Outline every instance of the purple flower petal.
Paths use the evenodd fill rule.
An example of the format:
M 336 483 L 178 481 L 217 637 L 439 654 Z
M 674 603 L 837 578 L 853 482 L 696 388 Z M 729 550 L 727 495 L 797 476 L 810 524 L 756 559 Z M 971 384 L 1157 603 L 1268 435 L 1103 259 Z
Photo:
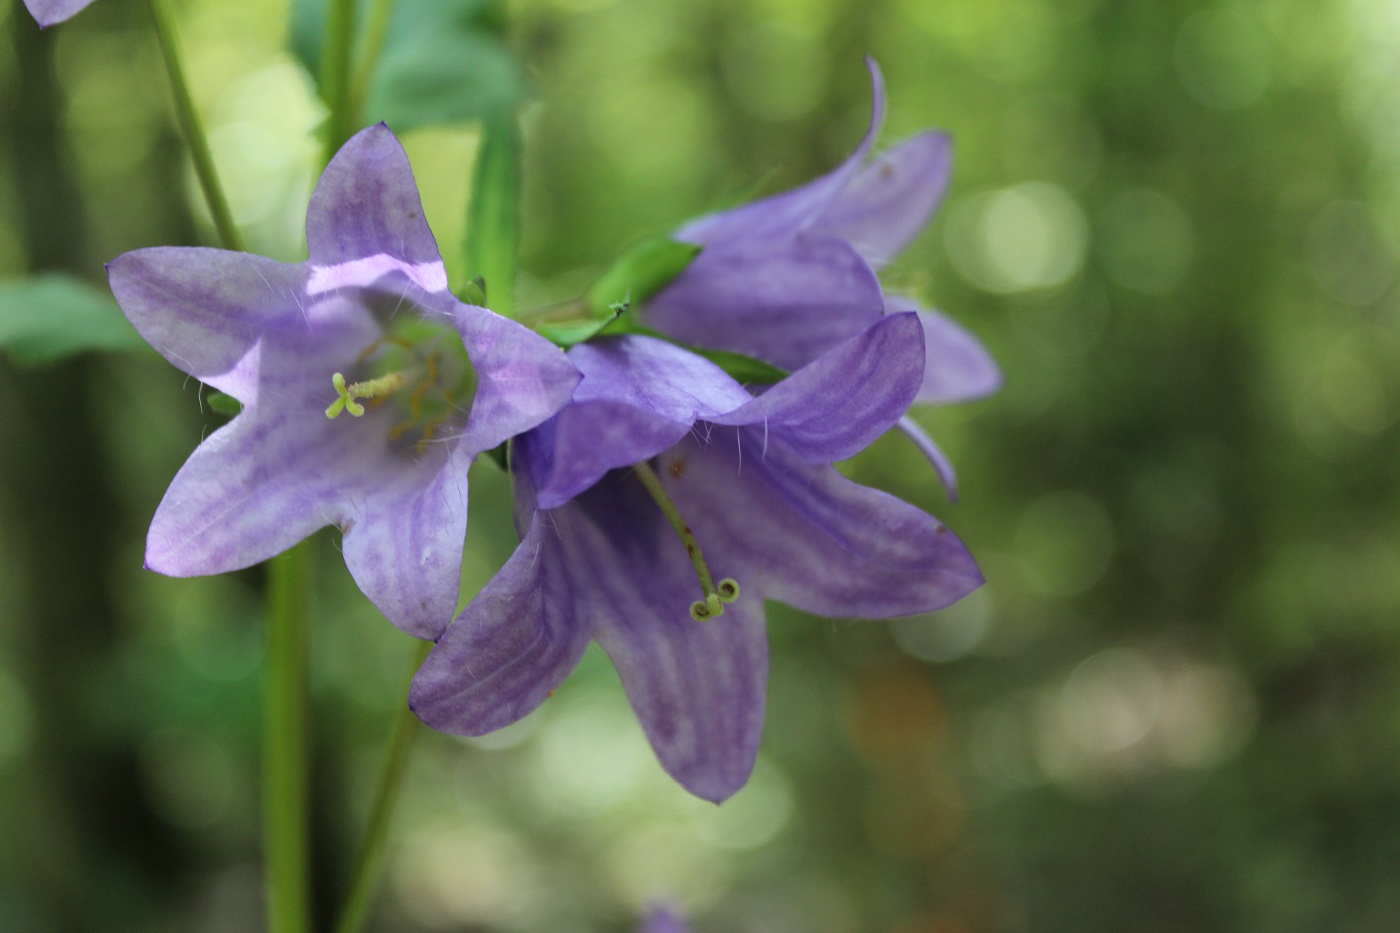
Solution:
M 581 376 L 561 350 L 539 335 L 510 320 L 479 307 L 458 303 L 458 328 L 479 382 L 470 415 L 459 443 L 474 453 L 492 449 L 510 438 L 542 423 L 566 404 Z
M 975 336 L 947 317 L 935 311 L 924 309 L 918 302 L 903 296 L 889 296 L 886 306 L 889 313 L 917 312 L 923 327 L 926 359 L 923 381 L 915 401 L 921 403 L 950 403 L 974 400 L 993 393 L 1001 387 L 1002 378 L 998 366 Z
M 914 137 L 881 154 L 855 176 L 810 227 L 810 232 L 847 240 L 875 268 L 888 264 L 925 227 L 944 195 L 951 172 L 951 139 L 942 132 L 927 132 Z
M 543 551 L 559 547 L 550 515 L 533 513 L 526 536 L 508 562 L 450 626 L 415 677 L 409 693 L 409 704 L 424 723 L 437 730 L 464 735 L 482 735 L 513 723 L 535 709 L 575 668 L 589 641 L 591 631 L 570 608 L 565 569 Z
M 638 933 L 689 933 L 690 928 L 679 911 L 669 904 L 655 903 L 648 908 L 647 915 Z
M 402 629 L 419 638 L 438 638 L 447 626 L 456 608 L 468 512 L 468 470 L 475 453 L 462 446 L 430 445 L 421 463 L 402 466 L 385 476 L 383 483 L 352 497 L 343 520 L 345 561 L 358 586 L 385 616 Z
M 765 242 L 748 242 L 704 251 L 686 270 L 646 304 L 645 323 L 684 343 L 745 353 L 789 370 L 798 368 L 841 341 L 860 333 L 878 320 L 885 309 L 879 283 L 870 267 L 848 244 L 831 238 L 815 237 Z
M 444 291 L 448 286 L 436 242 L 427 224 L 409 162 L 400 143 L 386 126 L 382 124 L 360 131 L 342 146 L 325 170 L 311 198 L 307 218 L 307 246 L 313 265 L 332 268 L 350 263 L 343 271 L 343 285 L 367 285 L 366 277 L 395 268 L 403 271 L 429 291 Z M 332 288 L 337 276 L 323 273 L 325 286 Z
M 25 0 L 25 6 L 41 27 L 47 27 L 68 19 L 87 7 L 94 0 Z
M 930 463 L 946 489 L 950 501 L 957 501 L 957 484 L 955 471 L 951 462 L 944 452 L 912 417 L 905 416 L 898 420 L 896 427 L 910 439 Z
M 770 444 L 765 452 L 760 429 L 751 427 L 732 432 L 716 430 L 706 444 L 690 438 L 663 456 L 657 471 L 712 562 L 715 575 L 734 576 L 745 594 L 755 591 L 814 613 L 839 617 L 884 618 L 943 608 L 978 587 L 984 580 L 963 544 L 933 517 L 891 495 L 848 481 L 830 466 L 808 464 L 781 444 Z M 718 555 L 728 555 L 736 566 L 726 565 Z
M 826 212 L 859 171 L 877 136 L 884 116 L 885 98 L 883 78 L 874 60 L 867 57 L 866 62 L 872 82 L 872 110 L 867 132 L 853 153 L 835 170 L 804 186 L 739 207 L 699 218 L 685 225 L 676 232 L 676 239 L 706 246 L 721 244 L 732 245 L 751 245 L 757 241 L 790 237 L 804 230 Z
M 761 425 L 764 439 L 777 438 L 791 447 L 795 453 L 812 463 L 828 463 L 850 457 L 871 443 L 903 415 L 917 392 L 925 365 L 919 318 L 911 314 L 889 315 L 862 334 L 843 342 L 735 411 L 707 419 L 724 425 Z
M 268 334 L 281 334 L 292 340 L 308 336 L 313 326 L 304 309 L 305 268 L 245 254 L 213 249 L 168 247 L 137 250 L 118 257 L 107 265 L 110 286 L 121 307 L 143 338 L 178 368 L 248 404 L 254 401 L 261 370 L 260 346 Z M 322 340 L 307 342 L 307 348 L 333 358 L 346 350 L 335 337 L 342 334 L 352 343 L 373 339 L 374 325 L 364 316 L 351 328 L 320 327 Z

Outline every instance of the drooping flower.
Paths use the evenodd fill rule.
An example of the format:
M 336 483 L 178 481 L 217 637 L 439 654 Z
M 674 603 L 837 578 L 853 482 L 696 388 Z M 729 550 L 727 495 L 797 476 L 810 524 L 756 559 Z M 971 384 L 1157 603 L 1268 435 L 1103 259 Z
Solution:
M 885 112 L 884 84 L 878 67 L 868 59 L 873 97 L 870 127 L 855 151 L 835 170 L 800 188 L 690 221 L 674 233 L 675 239 L 703 246 L 703 252 L 675 280 L 646 301 L 644 323 L 686 344 L 747 354 L 791 371 L 838 343 L 861 332 L 885 315 L 916 312 L 922 324 L 927 363 L 915 402 L 946 403 L 970 400 L 994 392 L 1000 385 L 1000 372 L 978 340 L 954 321 L 909 297 L 883 294 L 877 274 L 924 228 L 944 196 L 951 170 L 951 143 L 946 133 L 925 131 L 867 162 Z M 953 468 L 914 421 L 904 418 L 898 426 L 911 435 L 933 462 L 950 491 L 954 489 Z
M 689 933 L 690 927 L 679 911 L 669 904 L 665 903 L 654 903 L 649 906 L 642 924 L 638 929 L 638 933 Z
M 94 0 L 24 0 L 26 7 L 40 27 L 47 27 L 66 20 L 77 14 L 91 4 Z
M 146 566 L 172 576 L 213 575 L 265 561 L 328 524 L 343 528 L 345 563 L 362 590 L 394 624 L 419 637 L 436 638 L 454 615 L 467 517 L 467 470 L 475 456 L 544 421 L 566 403 L 580 376 L 561 351 L 522 326 L 453 297 L 406 158 L 395 136 L 383 125 L 364 130 L 346 143 L 322 174 L 306 215 L 309 261 L 289 264 L 242 253 L 203 248 L 150 248 L 127 253 L 108 265 L 110 285 L 121 307 L 142 336 L 178 368 L 242 403 L 242 412 L 204 441 L 177 474 L 156 512 L 147 541 Z
M 982 578 L 964 546 L 933 517 L 893 497 L 845 479 L 830 464 L 862 449 L 899 419 L 918 390 L 923 373 L 923 344 L 916 315 L 896 313 L 843 341 L 756 398 L 710 362 L 666 342 L 643 336 L 610 338 L 573 347 L 569 356 L 585 375 L 568 407 L 511 446 L 521 546 L 439 641 L 410 689 L 410 704 L 427 725 L 445 731 L 476 736 L 504 726 L 531 712 L 574 668 L 591 638 L 610 654 L 636 713 L 664 768 L 693 794 L 718 803 L 744 785 L 755 761 L 763 716 L 768 664 L 763 600 L 776 599 L 811 612 L 837 617 L 889 617 L 942 608 L 980 585 Z

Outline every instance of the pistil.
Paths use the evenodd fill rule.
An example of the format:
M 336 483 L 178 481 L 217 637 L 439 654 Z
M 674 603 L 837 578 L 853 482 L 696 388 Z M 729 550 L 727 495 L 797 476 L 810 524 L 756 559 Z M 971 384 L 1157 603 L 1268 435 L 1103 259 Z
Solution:
M 647 462 L 638 462 L 634 467 L 636 474 L 665 516 L 685 548 L 694 568 L 705 598 L 691 603 L 690 614 L 695 621 L 705 621 L 723 614 L 725 605 L 734 602 L 739 597 L 739 584 L 733 578 L 724 578 L 716 585 L 698 542 L 673 501 L 665 490 L 655 472 Z
M 344 410 L 357 419 L 365 414 L 365 408 L 358 403 L 357 399 L 379 399 L 389 396 L 407 384 L 407 376 L 402 372 L 393 372 L 377 378 L 347 385 L 342 373 L 336 371 L 331 378 L 338 397 L 326 410 L 325 414 L 330 419 L 335 419 Z

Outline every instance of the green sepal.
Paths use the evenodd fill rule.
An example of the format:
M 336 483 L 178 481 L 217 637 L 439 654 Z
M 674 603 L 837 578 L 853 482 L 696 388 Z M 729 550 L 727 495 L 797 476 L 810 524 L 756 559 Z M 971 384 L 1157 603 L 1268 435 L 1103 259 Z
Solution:
M 585 296 L 586 303 L 595 316 L 601 318 L 611 315 L 617 305 L 641 304 L 668 284 L 687 268 L 701 252 L 702 246 L 674 240 L 666 236 L 654 236 L 642 241 L 619 258 L 590 288 Z
M 205 398 L 205 402 L 211 410 L 219 414 L 232 417 L 241 413 L 243 406 L 241 402 L 235 398 L 222 392 L 214 392 Z
M 509 440 L 499 445 L 484 452 L 487 457 L 488 457 L 500 467 L 502 471 L 509 473 L 509 454 L 508 450 Z
M 488 307 L 487 302 L 486 282 L 483 277 L 477 276 L 462 286 L 456 296 L 465 303 L 482 307 Z
M 788 376 L 787 372 L 754 357 L 730 351 L 715 350 L 684 345 L 687 350 L 712 362 L 741 384 L 776 384 Z
M 581 314 L 555 321 L 543 320 L 532 322 L 532 327 L 544 337 L 564 349 L 593 338 L 614 325 L 624 321 L 628 306 L 624 303 L 617 304 L 607 310 L 607 317 L 584 316 L 586 307 L 580 302 L 562 307 L 576 307 Z M 609 333 L 633 333 L 625 323 L 620 327 L 612 328 Z

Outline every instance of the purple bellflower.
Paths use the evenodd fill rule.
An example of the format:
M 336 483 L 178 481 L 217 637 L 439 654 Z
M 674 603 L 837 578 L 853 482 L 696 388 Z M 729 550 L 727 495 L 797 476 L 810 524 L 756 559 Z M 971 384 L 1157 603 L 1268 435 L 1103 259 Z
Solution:
M 575 346 L 569 354 L 584 376 L 568 408 L 511 445 L 520 548 L 442 636 L 410 688 L 410 704 L 425 724 L 444 731 L 475 736 L 503 727 L 535 709 L 574 668 L 591 638 L 597 640 L 615 664 L 631 703 L 663 767 L 691 793 L 719 803 L 745 784 L 757 755 L 766 693 L 767 661 L 764 599 L 775 599 L 824 616 L 891 617 L 942 608 L 979 586 L 983 578 L 961 542 L 929 514 L 886 494 L 846 480 L 830 465 L 861 450 L 898 420 L 920 388 L 925 354 L 918 317 L 892 314 L 829 349 L 756 398 L 715 365 L 678 346 L 647 336 L 613 337 Z
M 638 929 L 638 933 L 690 933 L 690 927 L 679 911 L 669 904 L 665 903 L 654 903 L 649 906 L 642 924 Z
M 147 539 L 146 567 L 173 576 L 216 574 L 259 563 L 331 523 L 343 529 L 345 562 L 360 588 L 395 625 L 421 638 L 440 636 L 454 613 L 467 519 L 467 471 L 475 456 L 546 420 L 566 403 L 580 376 L 563 353 L 538 335 L 481 307 L 465 304 L 453 296 L 404 151 L 392 133 L 380 124 L 354 136 L 328 165 L 311 199 L 307 217 L 308 261 L 294 264 L 209 248 L 150 248 L 127 253 L 108 265 L 110 284 L 120 306 L 144 338 L 178 368 L 243 403 L 241 412 L 202 443 L 176 476 L 157 510 Z
M 885 101 L 883 80 L 876 64 L 867 58 L 874 98 L 868 131 L 853 153 L 835 170 L 803 187 L 688 222 L 673 234 L 676 239 L 704 247 L 690 267 L 646 302 L 644 323 L 686 344 L 747 354 L 788 370 L 797 369 L 837 343 L 861 332 L 885 315 L 915 312 L 922 325 L 927 360 L 915 403 L 947 403 L 970 400 L 992 393 L 1000 386 L 1000 371 L 976 338 L 950 319 L 908 297 L 883 294 L 877 275 L 926 225 L 945 194 L 951 170 L 951 142 L 944 132 L 924 132 L 867 161 L 883 120 Z M 956 487 L 950 462 L 910 418 L 898 424 L 931 460 L 951 493 Z
M 77 14 L 91 4 L 94 0 L 24 0 L 26 7 L 41 28 L 47 27 L 66 20 Z

